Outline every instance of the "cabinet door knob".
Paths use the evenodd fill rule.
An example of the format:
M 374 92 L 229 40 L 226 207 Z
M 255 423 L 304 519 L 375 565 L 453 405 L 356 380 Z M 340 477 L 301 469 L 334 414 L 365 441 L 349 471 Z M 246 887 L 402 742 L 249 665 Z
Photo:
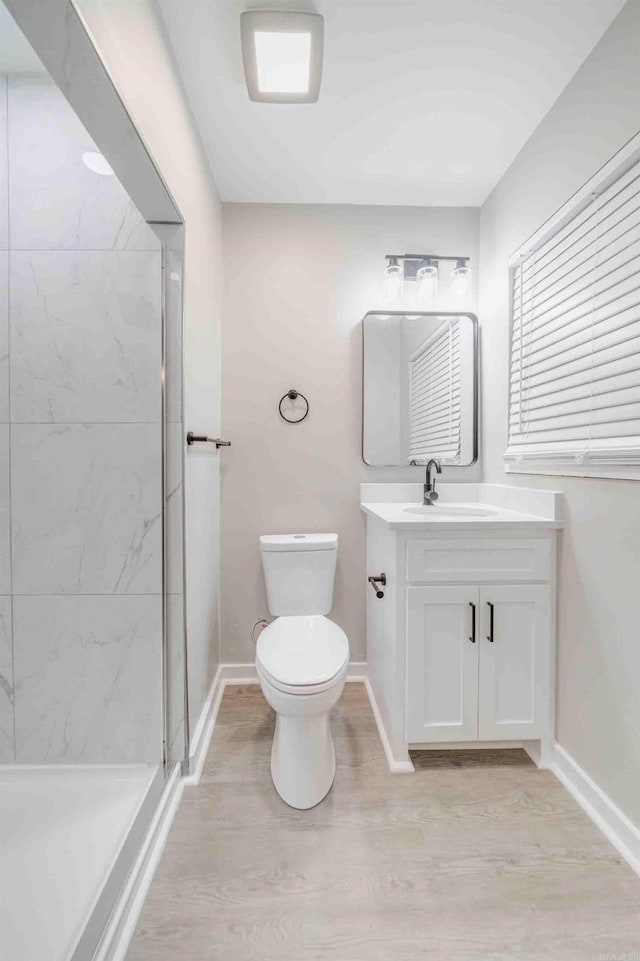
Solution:
M 476 606 L 473 602 L 469 602 L 472 612 L 471 628 L 472 632 L 469 638 L 471 643 L 476 643 Z
M 489 635 L 487 636 L 487 640 L 492 643 L 494 642 L 494 604 L 490 602 L 487 602 L 489 608 L 490 614 L 490 624 Z

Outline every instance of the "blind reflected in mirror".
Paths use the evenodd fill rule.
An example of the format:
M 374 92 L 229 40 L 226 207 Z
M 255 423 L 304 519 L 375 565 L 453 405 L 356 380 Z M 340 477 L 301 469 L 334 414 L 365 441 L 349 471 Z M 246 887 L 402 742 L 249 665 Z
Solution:
M 363 320 L 363 460 L 371 466 L 424 466 L 430 458 L 436 458 L 446 465 L 466 466 L 473 463 L 477 456 L 477 319 L 471 314 L 430 313 L 368 313 Z

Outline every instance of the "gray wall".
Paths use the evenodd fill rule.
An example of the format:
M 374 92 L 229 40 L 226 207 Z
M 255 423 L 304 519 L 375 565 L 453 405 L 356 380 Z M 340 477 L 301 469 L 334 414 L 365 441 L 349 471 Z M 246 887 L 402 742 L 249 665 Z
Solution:
M 366 590 L 364 519 L 359 509 L 359 483 L 365 480 L 420 479 L 425 473 L 415 468 L 366 468 L 361 457 L 362 355 L 361 319 L 370 309 L 383 311 L 382 278 L 385 254 L 406 251 L 466 254 L 477 267 L 478 209 L 355 206 L 223 204 L 225 303 L 223 337 L 223 430 L 234 441 L 225 458 L 222 494 L 222 661 L 249 662 L 256 656 L 249 629 L 255 619 L 268 614 L 259 551 L 259 534 L 295 531 L 337 531 L 340 539 L 333 617 L 348 634 L 352 660 L 365 661 L 365 608 Z M 309 417 L 299 426 L 286 425 L 278 415 L 278 399 L 292 386 L 306 394 L 311 406 Z M 479 467 L 445 469 L 446 480 L 477 480 Z M 439 309 L 475 310 L 475 288 L 464 303 L 439 303 Z
M 628 2 L 483 206 L 481 216 L 480 315 L 485 376 L 483 380 L 483 458 L 486 481 L 561 490 L 565 497 L 565 526 L 560 553 L 557 721 L 557 738 L 562 747 L 636 824 L 640 824 L 640 792 L 637 785 L 640 766 L 640 699 L 636 688 L 640 671 L 638 612 L 638 587 L 640 583 L 640 486 L 638 482 L 504 474 L 502 458 L 507 442 L 508 328 L 508 258 L 539 225 L 640 129 L 640 3 Z
M 0 232 L 3 295 L 0 319 L 1 360 L 0 375 L 0 668 L 3 678 L 0 706 L 0 745 L 2 760 L 23 763 L 160 761 L 162 740 L 161 641 L 161 393 L 160 246 L 115 177 L 100 177 L 83 166 L 82 153 L 96 148 L 55 85 L 44 75 L 1 78 L 2 190 L 8 190 Z

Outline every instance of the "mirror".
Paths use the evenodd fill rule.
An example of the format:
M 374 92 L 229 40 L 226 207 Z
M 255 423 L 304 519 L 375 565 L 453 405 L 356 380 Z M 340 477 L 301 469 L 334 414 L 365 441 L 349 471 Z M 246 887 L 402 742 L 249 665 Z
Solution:
M 477 317 L 467 313 L 386 313 L 370 312 L 363 318 L 363 461 L 370 466 L 424 466 L 432 456 L 446 465 L 468 466 L 477 460 Z

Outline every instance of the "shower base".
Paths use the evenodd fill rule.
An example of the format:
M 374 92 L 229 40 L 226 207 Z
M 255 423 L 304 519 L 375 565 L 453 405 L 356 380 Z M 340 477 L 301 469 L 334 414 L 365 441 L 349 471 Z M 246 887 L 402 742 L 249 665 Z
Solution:
M 8 959 L 46 959 L 50 961 L 69 961 L 97 903 L 104 886 L 158 769 L 150 766 L 87 766 L 0 766 L 0 929 L 2 933 L 2 956 Z

